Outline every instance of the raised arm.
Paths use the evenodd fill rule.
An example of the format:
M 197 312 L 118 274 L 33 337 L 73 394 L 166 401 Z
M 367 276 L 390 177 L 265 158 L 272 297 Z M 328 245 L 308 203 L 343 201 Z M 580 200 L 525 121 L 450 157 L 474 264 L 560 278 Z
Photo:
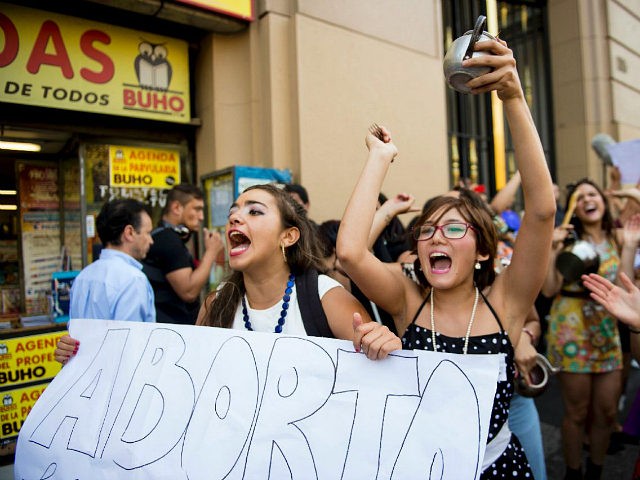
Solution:
M 573 225 L 562 225 L 554 228 L 552 239 L 552 244 L 547 264 L 547 269 L 543 285 L 540 291 L 547 297 L 554 297 L 560 290 L 564 281 L 562 276 L 556 267 L 556 261 L 558 256 L 564 247 L 564 243 L 569 233 L 573 229 Z
M 506 184 L 503 188 L 498 191 L 492 199 L 490 203 L 491 208 L 495 214 L 499 214 L 511 207 L 515 200 L 516 195 L 520 185 L 520 173 L 516 172 Z
M 369 234 L 368 245 L 369 249 L 372 249 L 377 239 L 382 233 L 387 226 L 391 222 L 393 218 L 400 214 L 412 211 L 419 211 L 412 208 L 415 201 L 415 199 L 411 194 L 401 193 L 389 199 L 377 209 L 374 217 L 372 226 Z
M 395 280 L 396 274 L 382 262 L 376 258 L 370 250 L 368 240 L 376 210 L 378 195 L 389 166 L 397 154 L 397 150 L 387 130 L 382 126 L 382 141 L 370 133 L 366 136 L 366 144 L 369 150 L 368 158 L 351 196 L 340 224 L 337 240 L 336 253 L 344 270 L 367 297 L 392 315 L 397 315 L 404 310 L 404 299 L 402 283 Z
M 204 232 L 204 242 L 205 250 L 198 266 L 193 269 L 190 267 L 177 269 L 166 274 L 166 278 L 177 295 L 185 302 L 192 302 L 198 299 L 203 287 L 209 279 L 210 271 L 214 264 L 217 257 L 224 248 L 224 243 L 220 234 L 214 231 L 208 231 L 205 227 Z
M 491 293 L 503 314 L 506 323 L 516 331 L 522 329 L 522 323 L 541 288 L 546 271 L 551 244 L 555 212 L 556 208 L 551 179 L 540 140 L 521 86 L 512 52 L 502 40 L 477 43 L 475 49 L 488 51 L 494 55 L 471 58 L 464 62 L 463 66 L 490 65 L 494 70 L 467 83 L 472 89 L 472 93 L 481 93 L 495 90 L 503 105 L 513 142 L 517 167 L 520 173 L 525 205 L 525 213 L 518 234 L 510 266 L 497 280 Z

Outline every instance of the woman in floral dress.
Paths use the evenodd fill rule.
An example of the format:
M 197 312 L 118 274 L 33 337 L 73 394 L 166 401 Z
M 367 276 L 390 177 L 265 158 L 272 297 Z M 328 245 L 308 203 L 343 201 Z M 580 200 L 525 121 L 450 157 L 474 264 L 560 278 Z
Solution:
M 600 257 L 598 274 L 612 281 L 616 279 L 621 266 L 621 254 L 624 261 L 625 271 L 632 269 L 636 243 L 633 231 L 616 230 L 607 200 L 600 188 L 592 180 L 585 179 L 578 181 L 567 197 L 576 199 L 574 214 L 569 225 L 556 228 L 547 276 L 542 293 L 553 298 L 547 333 L 548 357 L 552 364 L 562 370 L 559 376 L 564 406 L 562 429 L 563 451 L 567 468 L 565 479 L 581 479 L 582 448 L 585 435 L 589 438 L 590 456 L 587 462 L 587 478 L 600 478 L 611 432 L 617 423 L 617 407 L 622 385 L 622 355 L 617 320 L 601 306 L 589 298 L 589 293 L 580 282 L 566 283 L 556 267 L 557 256 L 563 250 L 566 237 L 573 231 L 578 239 L 588 241 Z

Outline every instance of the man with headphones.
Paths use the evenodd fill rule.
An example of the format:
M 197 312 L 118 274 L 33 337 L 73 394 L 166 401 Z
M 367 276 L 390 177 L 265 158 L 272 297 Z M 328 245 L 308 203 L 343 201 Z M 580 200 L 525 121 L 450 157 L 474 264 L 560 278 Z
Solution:
M 198 187 L 187 184 L 175 185 L 169 192 L 159 227 L 152 232 L 154 242 L 144 261 L 144 270 L 154 290 L 157 322 L 162 323 L 194 324 L 199 310 L 199 296 L 208 279 L 216 258 L 223 248 L 222 237 L 216 232 L 211 232 L 203 228 L 204 254 L 197 265 L 186 245 L 192 233 L 199 231 L 204 218 L 204 195 Z

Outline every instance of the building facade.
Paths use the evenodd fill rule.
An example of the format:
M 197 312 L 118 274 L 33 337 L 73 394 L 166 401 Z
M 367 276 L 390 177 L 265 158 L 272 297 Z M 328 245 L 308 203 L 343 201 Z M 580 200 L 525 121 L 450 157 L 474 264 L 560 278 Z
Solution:
M 549 37 L 551 60 L 555 138 L 556 173 L 560 186 L 584 176 L 592 177 L 602 184 L 605 180 L 601 161 L 591 148 L 591 140 L 597 133 L 607 133 L 617 142 L 640 138 L 640 89 L 637 82 L 640 77 L 640 40 L 637 35 L 640 30 L 640 4 L 632 0 L 599 0 L 594 2 L 577 0 L 548 1 Z
M 2 152 L 2 190 L 19 190 L 16 165 L 24 161 L 53 165 L 59 175 L 58 215 L 47 219 L 59 223 L 57 251 L 65 247 L 75 270 L 91 260 L 90 217 L 107 197 L 130 194 L 132 186 L 124 175 L 113 177 L 117 166 L 112 157 L 142 147 L 151 166 L 137 165 L 158 172 L 156 150 L 175 156 L 169 168 L 180 170 L 179 180 L 198 183 L 209 174 L 237 165 L 286 170 L 310 192 L 312 218 L 317 221 L 339 218 L 366 157 L 364 135 L 372 122 L 389 126 L 400 152 L 384 186 L 384 194 L 413 193 L 418 207 L 431 196 L 449 188 L 463 176 L 486 185 L 490 194 L 502 186 L 513 172 L 513 160 L 499 102 L 456 94 L 444 84 L 442 59 L 450 41 L 472 27 L 477 14 L 488 15 L 488 29 L 513 44 L 525 90 L 540 131 L 552 173 L 560 186 L 586 175 L 606 184 L 606 171 L 590 144 L 595 133 L 608 133 L 618 142 L 640 137 L 640 93 L 636 81 L 640 67 L 640 6 L 633 0 L 472 1 L 404 0 L 357 1 L 263 0 L 234 2 L 243 13 L 223 11 L 213 2 L 117 1 L 78 0 L 56 4 L 32 0 L 1 3 L 4 33 L 11 32 L 11 16 L 28 7 L 36 29 L 58 18 L 72 26 L 76 22 L 89 32 L 94 23 L 116 32 L 111 47 L 96 37 L 85 46 L 69 46 L 70 59 L 77 48 L 90 60 L 77 71 L 96 75 L 106 70 L 100 52 L 111 54 L 117 68 L 123 62 L 130 75 L 121 84 L 135 83 L 132 108 L 118 112 L 61 107 L 59 102 L 33 104 L 15 99 L 25 95 L 30 79 L 46 72 L 49 79 L 65 75 L 55 35 L 41 37 L 42 71 L 26 64 L 33 59 L 25 55 L 22 67 L 12 63 L 8 41 L 0 53 L 2 81 L 2 140 L 26 138 L 48 147 L 43 153 Z M 181 77 L 182 87 L 145 86 L 134 76 L 134 60 L 123 60 L 124 51 L 114 39 L 126 37 L 140 49 L 146 35 L 168 50 L 174 65 L 172 82 Z M 27 272 L 25 230 L 34 226 L 24 222 L 22 208 L 1 214 L 6 237 L 18 239 L 20 272 Z M 181 118 L 139 113 L 164 91 L 168 97 L 155 102 L 158 109 L 180 110 Z M 159 205 L 165 185 L 144 186 L 143 200 Z M 9 76 L 13 68 L 22 68 L 17 80 Z M 60 87 L 60 96 L 71 95 L 72 88 Z M 30 287 L 21 279 L 22 297 Z M 174 56 L 181 48 L 182 64 Z
M 452 148 L 451 135 L 452 118 L 463 124 L 467 112 L 453 107 L 447 97 L 462 97 L 445 86 L 441 69 L 442 58 L 451 39 L 472 27 L 476 14 L 495 15 L 494 29 L 511 28 L 509 42 L 520 45 L 518 36 L 528 37 L 538 31 L 540 40 L 515 49 L 525 89 L 541 133 L 552 174 L 561 186 L 586 175 L 606 184 L 607 174 L 590 144 L 593 136 L 605 132 L 619 142 L 640 137 L 640 117 L 634 105 L 640 104 L 637 82 L 640 53 L 636 33 L 640 24 L 640 6 L 631 0 L 563 1 L 461 2 L 472 6 L 466 23 L 461 26 L 459 17 L 452 20 L 443 15 L 456 2 L 406 1 L 400 9 L 396 1 L 377 2 L 374 8 L 367 2 L 258 1 L 257 20 L 243 33 L 231 36 L 212 35 L 205 40 L 208 51 L 198 77 L 200 84 L 212 83 L 213 89 L 199 90 L 202 126 L 198 133 L 198 172 L 236 163 L 244 163 L 292 169 L 294 178 L 310 190 L 313 217 L 322 220 L 339 217 L 364 158 L 362 131 L 373 120 L 391 127 L 402 161 L 391 169 L 384 193 L 411 192 L 419 203 L 453 184 L 458 174 L 471 174 L 495 192 L 513 172 L 513 162 L 509 160 L 508 132 L 499 132 L 494 119 L 502 113 L 491 108 L 471 108 L 472 115 L 482 110 L 477 127 L 489 141 L 483 159 L 479 142 L 473 147 L 459 139 Z M 504 163 L 494 165 L 493 158 L 502 154 L 496 143 L 507 153 Z M 474 147 L 481 164 L 463 167 L 474 160 Z
M 294 179 L 309 189 L 311 203 L 311 217 L 319 221 L 339 218 L 366 157 L 364 139 L 368 126 L 373 122 L 388 125 L 401 152 L 385 186 L 385 193 L 412 192 L 421 202 L 448 185 L 445 86 L 442 80 L 442 30 L 440 1 L 404 1 L 401 7 L 394 1 L 376 2 L 374 9 L 369 2 L 353 1 L 340 2 L 292 1 L 258 1 L 257 19 L 241 34 L 230 36 L 212 34 L 203 41 L 203 54 L 197 73 L 197 84 L 212 86 L 198 90 L 197 99 L 202 126 L 197 133 L 197 170 L 201 172 L 236 164 L 247 164 L 292 169 Z
M 64 324 L 50 325 L 51 318 L 64 303 L 66 270 L 79 270 L 94 258 L 95 214 L 106 199 L 129 196 L 146 201 L 158 219 L 167 187 L 180 181 L 202 184 L 207 192 L 209 225 L 222 225 L 234 189 L 215 194 L 206 186 L 216 173 L 239 167 L 285 172 L 310 191 L 310 217 L 319 222 L 340 217 L 367 155 L 363 138 L 372 122 L 389 126 L 400 152 L 382 189 L 388 197 L 404 191 L 416 196 L 416 206 L 467 178 L 495 193 L 514 172 L 513 155 L 500 104 L 488 95 L 473 97 L 453 92 L 445 84 L 442 68 L 444 53 L 453 40 L 472 27 L 478 15 L 486 15 L 489 32 L 506 39 L 515 52 L 524 89 L 542 140 L 552 174 L 560 186 L 588 175 L 606 187 L 608 172 L 590 145 L 595 134 L 606 133 L 618 142 L 640 138 L 640 4 L 635 0 L 235 0 L 69 0 L 64 2 L 0 1 L 0 142 L 28 143 L 41 149 L 35 152 L 0 149 L 0 328 L 5 354 L 11 338 L 39 334 L 50 358 Z M 1 428 L 0 456 L 10 455 L 20 427 L 19 418 Z M 60 367 L 52 359 L 29 386 L 35 399 Z M 22 391 L 23 385 L 0 385 L 4 400 Z M 25 328 L 30 320 L 44 318 L 45 328 L 37 333 Z

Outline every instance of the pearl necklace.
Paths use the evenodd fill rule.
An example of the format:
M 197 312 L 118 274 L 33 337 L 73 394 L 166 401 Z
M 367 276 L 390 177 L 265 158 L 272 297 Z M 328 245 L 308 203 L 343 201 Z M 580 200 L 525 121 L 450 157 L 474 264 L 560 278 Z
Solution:
M 279 319 L 274 329 L 274 333 L 281 333 L 286 320 L 286 318 L 289 306 L 290 296 L 292 292 L 292 289 L 295 283 L 295 275 L 290 273 L 282 302 L 282 307 Z M 241 298 L 242 306 L 243 319 L 246 330 L 253 331 L 249 316 L 245 298 L 246 294 Z
M 468 325 L 464 341 L 463 354 L 467 354 L 470 335 L 476 312 L 478 302 L 479 298 L 479 291 L 476 285 L 475 290 L 475 298 L 470 319 Z M 435 323 L 434 316 L 434 290 L 432 287 L 430 294 L 430 311 L 431 329 L 432 341 L 434 352 L 438 350 L 436 343 Z

